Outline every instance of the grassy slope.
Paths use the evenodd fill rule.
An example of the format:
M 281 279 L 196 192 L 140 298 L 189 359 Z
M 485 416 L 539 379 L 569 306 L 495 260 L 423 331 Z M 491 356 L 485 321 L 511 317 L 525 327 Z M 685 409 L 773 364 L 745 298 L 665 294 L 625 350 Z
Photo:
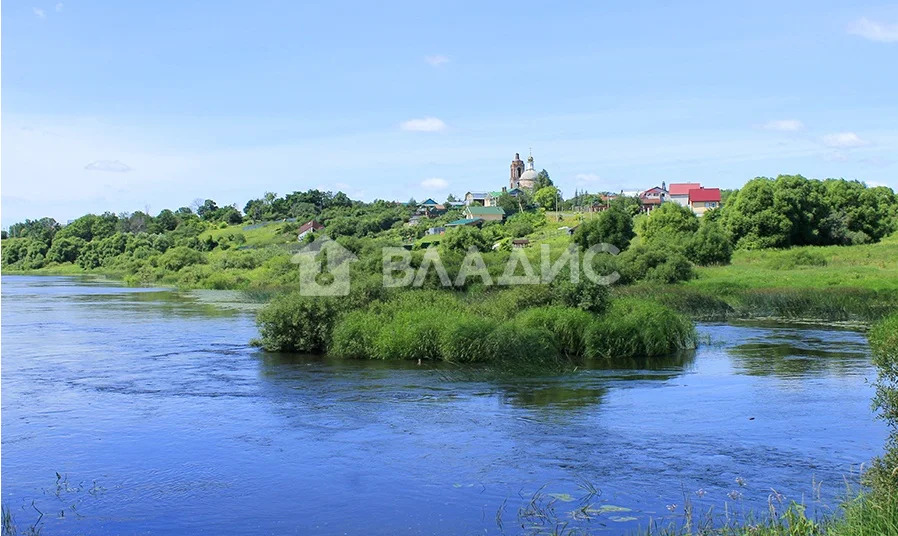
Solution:
M 807 288 L 822 289 L 838 287 L 849 287 L 880 291 L 898 291 L 898 235 L 894 235 L 877 244 L 842 247 L 838 246 L 808 247 L 802 249 L 821 254 L 827 261 L 826 266 L 800 266 L 790 269 L 776 269 L 777 261 L 789 254 L 789 250 L 736 251 L 730 266 L 698 268 L 699 278 L 684 284 L 692 288 L 711 291 L 724 287 L 761 288 Z

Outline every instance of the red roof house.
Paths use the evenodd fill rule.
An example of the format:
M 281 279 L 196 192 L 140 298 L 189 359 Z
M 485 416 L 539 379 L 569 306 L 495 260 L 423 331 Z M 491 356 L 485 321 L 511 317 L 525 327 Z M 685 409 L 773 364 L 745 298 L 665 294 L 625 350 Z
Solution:
M 298 230 L 298 240 L 302 240 L 308 233 L 322 230 L 326 227 L 314 220 L 310 220 L 310 221 L 302 225 Z
M 690 190 L 695 189 L 701 189 L 701 183 L 671 183 L 669 187 L 669 196 L 688 196 Z
M 720 188 L 696 188 L 689 190 L 689 205 L 696 214 L 700 216 L 710 209 L 717 208 L 720 206 L 721 196 Z

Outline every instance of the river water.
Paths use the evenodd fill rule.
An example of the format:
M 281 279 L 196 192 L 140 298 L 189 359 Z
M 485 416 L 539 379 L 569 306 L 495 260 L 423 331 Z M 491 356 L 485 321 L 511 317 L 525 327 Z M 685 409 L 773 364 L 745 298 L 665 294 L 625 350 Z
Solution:
M 44 534 L 510 534 L 554 528 L 556 523 L 605 534 L 627 533 L 654 520 L 677 521 L 688 503 L 697 512 L 766 512 L 770 498 L 800 501 L 821 515 L 831 511 L 863 465 L 881 452 L 887 429 L 871 412 L 873 369 L 862 332 L 781 325 L 699 325 L 702 345 L 696 352 L 669 358 L 602 363 L 560 376 L 517 378 L 486 370 L 401 363 L 350 362 L 263 353 L 247 343 L 256 333 L 253 311 L 230 293 L 128 289 L 109 282 L 57 277 L 2 277 L 2 499 L 21 531 L 39 520 Z

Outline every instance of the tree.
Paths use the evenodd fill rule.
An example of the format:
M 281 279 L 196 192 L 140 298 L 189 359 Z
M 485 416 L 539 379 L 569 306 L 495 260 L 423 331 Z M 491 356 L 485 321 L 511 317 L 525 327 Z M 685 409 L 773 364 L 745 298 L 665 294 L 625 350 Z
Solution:
M 639 228 L 640 234 L 646 241 L 665 237 L 676 240 L 680 240 L 696 232 L 699 228 L 699 221 L 697 216 L 689 209 L 675 202 L 668 202 L 662 204 L 643 219 L 640 222 Z
M 168 209 L 164 209 L 159 213 L 155 219 L 157 224 L 162 231 L 173 231 L 177 227 L 180 222 L 178 217 L 175 213 Z
M 66 262 L 76 262 L 81 250 L 88 243 L 78 237 L 64 237 L 54 240 L 52 245 L 46 253 L 46 258 L 47 262 L 63 263 Z
M 549 174 L 544 168 L 538 173 L 537 178 L 534 182 L 534 187 L 533 189 L 535 192 L 543 188 L 553 186 L 553 182 L 550 178 Z
M 214 220 L 216 216 L 219 209 L 215 201 L 210 199 L 206 199 L 196 210 L 197 215 L 204 221 L 209 221 Z
M 479 251 L 488 251 L 491 246 L 480 229 L 470 226 L 463 226 L 446 232 L 440 245 L 445 250 L 450 251 L 454 250 L 459 251 L 466 251 L 473 246 Z
M 555 208 L 558 202 L 559 190 L 553 186 L 547 186 L 537 190 L 533 197 L 533 201 L 538 205 L 547 210 L 551 210 Z
M 701 266 L 720 264 L 729 264 L 732 257 L 733 248 L 729 238 L 718 221 L 704 219 L 697 233 L 686 242 L 685 249 L 686 257 L 691 261 Z
M 632 217 L 626 212 L 617 206 L 613 206 L 602 212 L 598 216 L 579 225 L 573 236 L 573 241 L 578 244 L 581 248 L 585 249 L 598 244 L 610 244 L 622 250 L 626 249 L 634 235 Z
M 458 201 L 456 197 L 452 194 L 451 193 L 447 196 L 446 203 L 447 204 L 452 203 Z
M 774 180 L 761 177 L 750 181 L 731 195 L 721 214 L 721 220 L 726 231 L 730 233 L 737 247 L 751 249 L 774 247 L 785 247 L 790 245 L 791 221 L 774 206 L 775 196 Z

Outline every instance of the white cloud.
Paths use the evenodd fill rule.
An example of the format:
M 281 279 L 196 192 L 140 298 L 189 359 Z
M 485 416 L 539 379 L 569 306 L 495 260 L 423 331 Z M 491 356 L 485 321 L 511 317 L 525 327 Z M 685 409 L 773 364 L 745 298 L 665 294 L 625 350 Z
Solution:
M 34 15 L 38 17 L 39 18 L 44 19 L 46 16 L 45 10 L 40 8 L 34 7 L 33 10 Z
M 442 190 L 448 187 L 449 182 L 444 179 L 440 178 L 429 178 L 422 181 L 421 184 L 422 187 L 431 190 Z
M 825 135 L 822 140 L 825 146 L 835 148 L 851 148 L 863 146 L 869 143 L 861 138 L 854 132 L 843 132 Z
M 132 171 L 132 168 L 123 162 L 116 160 L 99 160 L 87 164 L 84 169 L 94 171 L 116 172 L 121 173 Z
M 883 42 L 898 42 L 898 24 L 892 24 L 875 21 L 863 17 L 852 23 L 848 28 L 848 33 L 862 37 L 872 41 Z
M 55 9 L 58 13 L 59 12 L 63 11 L 64 5 L 62 2 L 58 2 L 57 4 L 56 2 Z
M 782 131 L 787 132 L 792 132 L 804 129 L 804 125 L 800 120 L 792 119 L 787 119 L 785 120 L 773 120 L 766 123 L 763 127 L 768 130 Z
M 440 119 L 433 117 L 426 117 L 424 118 L 420 118 L 408 120 L 400 123 L 400 128 L 405 131 L 422 132 L 436 132 L 444 130 L 446 128 L 446 124 Z
M 434 67 L 439 67 L 444 64 L 448 63 L 451 59 L 447 56 L 443 55 L 430 55 L 425 57 L 425 61 L 429 64 Z

